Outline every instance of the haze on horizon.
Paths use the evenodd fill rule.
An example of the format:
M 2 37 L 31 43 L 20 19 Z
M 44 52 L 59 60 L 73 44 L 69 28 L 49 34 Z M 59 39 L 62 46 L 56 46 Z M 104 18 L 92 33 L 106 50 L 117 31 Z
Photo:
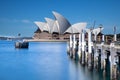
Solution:
M 54 19 L 54 17 L 52 13 L 52 11 L 55 11 L 61 14 L 70 21 L 71 25 L 72 24 L 79 22 L 87 22 L 88 24 L 88 26 L 86 27 L 90 28 L 93 24 L 94 21 L 96 21 L 96 23 L 95 27 L 98 27 L 100 23 L 101 24 L 102 24 L 104 28 L 103 32 L 106 34 L 113 34 L 113 27 L 116 26 L 117 28 L 117 33 L 120 33 L 120 4 L 119 6 L 120 1 L 118 0 L 0 0 L 0 35 L 11 36 L 17 36 L 20 32 L 21 34 L 21 36 L 33 36 L 34 32 L 37 28 L 35 24 L 32 22 L 37 21 L 45 21 L 44 18 L 47 17 Z

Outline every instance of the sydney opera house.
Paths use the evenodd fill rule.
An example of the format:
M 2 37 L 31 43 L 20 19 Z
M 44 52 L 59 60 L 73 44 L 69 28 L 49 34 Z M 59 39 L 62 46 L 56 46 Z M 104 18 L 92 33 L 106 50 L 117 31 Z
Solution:
M 79 38 L 79 33 L 83 33 L 81 32 L 85 33 L 85 39 L 88 40 L 88 34 L 89 30 L 91 30 L 91 29 L 89 29 L 85 28 L 87 27 L 87 23 L 85 22 L 79 22 L 71 25 L 71 23 L 64 17 L 60 14 L 54 11 L 51 13 L 53 13 L 54 19 L 47 18 L 43 18 L 45 19 L 45 22 L 36 21 L 34 22 L 35 24 L 38 28 L 34 33 L 34 34 L 33 38 L 38 40 L 38 39 L 42 40 L 41 39 L 51 40 L 49 39 L 53 40 L 51 39 L 56 40 L 56 39 L 59 40 L 57 39 L 61 40 L 65 40 L 70 39 L 70 35 L 72 34 L 76 34 L 76 38 Z M 97 42 L 98 40 L 98 42 L 102 40 L 102 35 L 103 35 L 101 31 L 103 30 L 103 26 L 101 25 L 99 25 L 98 28 L 94 29 L 93 27 L 92 30 L 92 35 L 92 39 L 96 39 Z M 108 35 L 109 36 L 105 35 L 105 40 L 108 41 L 113 39 Z
M 52 12 L 55 18 L 56 19 L 45 18 L 45 22 L 36 21 L 34 22 L 38 28 L 35 32 L 33 38 L 36 39 L 69 39 L 69 35 L 73 33 L 76 34 L 81 33 L 82 30 L 85 29 L 86 25 L 87 27 L 87 23 L 86 22 L 82 22 L 71 25 L 69 21 L 64 17 L 60 14 L 56 12 L 52 11 L 54 12 Z

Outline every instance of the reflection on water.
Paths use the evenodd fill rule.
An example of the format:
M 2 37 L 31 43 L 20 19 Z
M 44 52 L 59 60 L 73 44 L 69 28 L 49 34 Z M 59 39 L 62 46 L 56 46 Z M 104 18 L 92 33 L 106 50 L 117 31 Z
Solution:
M 97 73 L 99 72 L 93 71 L 89 71 L 87 67 L 83 67 L 78 61 L 73 61 L 75 60 L 70 59 L 66 52 L 66 45 L 68 45 L 64 42 L 31 42 L 30 45 L 28 49 L 15 49 L 14 46 L 14 42 L 10 41 L 0 41 L 0 80 L 102 80 L 104 79 L 100 76 L 102 75 Z
M 69 69 L 71 76 L 70 75 L 71 79 L 72 80 L 103 80 L 101 76 L 100 78 L 99 75 L 96 71 L 92 71 L 88 70 L 89 69 L 85 66 L 83 66 L 77 61 L 75 61 L 70 59 L 70 61 L 69 65 L 71 65 L 69 67 L 70 71 Z

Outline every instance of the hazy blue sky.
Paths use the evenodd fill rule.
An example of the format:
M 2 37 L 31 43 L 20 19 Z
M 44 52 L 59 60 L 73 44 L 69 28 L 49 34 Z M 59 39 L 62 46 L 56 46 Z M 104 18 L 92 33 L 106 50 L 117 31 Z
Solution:
M 70 21 L 71 25 L 72 24 L 79 22 L 87 22 L 89 25 L 86 27 L 91 27 L 95 19 L 96 23 L 96 26 L 94 27 L 98 27 L 99 24 L 102 24 L 104 27 L 104 33 L 113 33 L 113 26 L 117 26 L 117 33 L 120 33 L 120 0 L 0 0 L 0 35 L 15 36 L 17 36 L 18 33 L 21 33 L 21 36 L 32 36 L 34 32 L 37 28 L 35 24 L 32 22 L 37 21 L 45 21 L 44 18 L 45 17 L 54 18 L 52 14 L 52 11 L 55 11 L 61 14 Z

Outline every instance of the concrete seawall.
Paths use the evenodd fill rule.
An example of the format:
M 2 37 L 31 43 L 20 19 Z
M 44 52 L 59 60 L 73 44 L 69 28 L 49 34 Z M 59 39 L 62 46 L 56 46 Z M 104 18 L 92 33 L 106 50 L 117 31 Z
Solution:
M 69 40 L 65 40 L 53 39 L 25 39 L 22 41 L 29 42 L 67 42 Z

